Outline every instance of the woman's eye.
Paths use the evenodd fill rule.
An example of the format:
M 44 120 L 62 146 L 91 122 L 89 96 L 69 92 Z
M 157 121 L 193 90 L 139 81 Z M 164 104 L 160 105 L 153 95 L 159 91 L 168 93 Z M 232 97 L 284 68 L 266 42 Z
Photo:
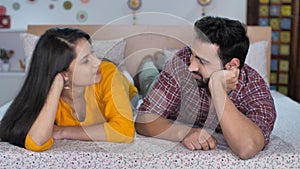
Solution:
M 88 63 L 89 60 L 87 59 L 85 59 L 81 62 L 85 64 Z

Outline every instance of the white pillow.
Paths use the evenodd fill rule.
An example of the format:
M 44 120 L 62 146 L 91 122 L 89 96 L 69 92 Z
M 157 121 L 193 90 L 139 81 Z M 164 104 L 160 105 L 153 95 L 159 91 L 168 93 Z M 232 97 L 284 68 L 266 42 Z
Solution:
M 0 108 L 0 121 L 1 121 L 4 115 L 11 104 L 12 102 L 12 100 L 2 106 Z
M 23 44 L 25 55 L 26 70 L 28 70 L 28 68 L 32 54 L 37 42 L 39 38 L 40 37 L 29 33 L 20 33 L 20 38 L 23 42 Z
M 104 40 L 106 41 L 94 40 L 92 42 L 93 49 L 95 53 L 95 55 L 99 58 L 106 58 L 112 61 L 116 64 L 118 65 L 122 62 L 124 58 L 124 54 L 126 43 L 127 42 L 123 39 L 115 39 L 113 40 Z
M 247 64 L 256 70 L 262 77 L 269 86 L 269 83 L 267 69 L 267 48 L 268 42 L 266 41 L 260 41 L 250 44 L 247 56 L 246 57 L 245 63 Z
M 116 39 L 114 40 L 107 40 L 103 41 L 97 40 L 92 40 L 93 49 L 95 52 L 96 56 L 100 58 L 104 58 L 104 57 L 112 61 L 118 65 L 121 63 L 124 57 L 124 53 L 126 44 L 126 41 L 123 39 Z M 26 69 L 28 68 L 33 51 L 39 38 L 39 36 L 33 34 L 27 33 L 20 33 L 20 38 L 23 42 L 24 50 L 25 53 Z

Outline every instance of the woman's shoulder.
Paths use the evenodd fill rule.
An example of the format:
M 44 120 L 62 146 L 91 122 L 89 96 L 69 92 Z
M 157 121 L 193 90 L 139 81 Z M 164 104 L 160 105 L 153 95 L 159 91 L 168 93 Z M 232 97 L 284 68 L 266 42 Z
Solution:
M 102 75 L 106 74 L 110 74 L 116 71 L 117 69 L 116 65 L 112 62 L 107 60 L 102 60 L 102 61 L 99 67 L 101 74 Z

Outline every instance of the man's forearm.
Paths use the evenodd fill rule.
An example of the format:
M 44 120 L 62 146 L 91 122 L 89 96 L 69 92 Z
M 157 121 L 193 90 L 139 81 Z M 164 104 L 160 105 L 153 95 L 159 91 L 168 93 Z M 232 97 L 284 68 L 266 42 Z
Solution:
M 140 134 L 147 136 L 153 137 L 160 138 L 173 141 L 182 141 L 184 137 L 188 134 L 191 129 L 189 126 L 181 124 L 175 124 L 166 119 L 165 118 L 155 114 L 146 114 L 144 115 L 140 115 L 138 116 L 135 124 L 136 126 L 136 131 Z

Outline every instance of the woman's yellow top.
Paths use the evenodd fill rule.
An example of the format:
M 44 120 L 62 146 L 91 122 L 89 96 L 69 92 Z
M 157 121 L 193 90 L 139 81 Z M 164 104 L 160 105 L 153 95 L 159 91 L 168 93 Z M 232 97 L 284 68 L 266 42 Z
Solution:
M 71 107 L 61 99 L 59 101 L 55 122 L 56 125 L 61 126 L 84 126 L 98 124 L 100 123 L 104 125 L 106 136 L 106 141 L 113 142 L 124 142 L 128 143 L 133 141 L 134 135 L 134 129 L 133 114 L 130 101 L 138 92 L 136 88 L 117 68 L 113 63 L 106 61 L 102 61 L 100 67 L 101 81 L 91 86 L 86 87 L 85 95 L 86 103 L 86 116 L 84 121 L 80 122 L 73 116 Z M 54 141 L 53 138 L 49 139 L 44 145 L 37 145 L 27 133 L 25 141 L 25 148 L 34 151 L 44 151 L 48 149 L 52 146 Z

